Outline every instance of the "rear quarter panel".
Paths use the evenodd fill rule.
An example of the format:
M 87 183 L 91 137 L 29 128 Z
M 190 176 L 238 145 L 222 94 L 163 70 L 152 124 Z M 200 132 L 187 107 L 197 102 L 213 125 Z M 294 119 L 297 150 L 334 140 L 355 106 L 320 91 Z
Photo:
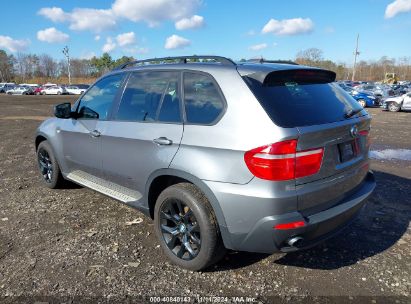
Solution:
M 180 148 L 169 167 L 187 172 L 203 180 L 215 181 L 229 183 L 246 184 L 253 178 L 244 161 L 244 152 L 262 146 L 281 140 L 295 137 L 299 132 L 295 129 L 283 129 L 275 126 L 241 77 L 236 70 L 216 69 L 211 73 L 219 85 L 227 103 L 225 113 L 217 124 L 208 126 L 188 124 L 184 125 L 184 132 Z

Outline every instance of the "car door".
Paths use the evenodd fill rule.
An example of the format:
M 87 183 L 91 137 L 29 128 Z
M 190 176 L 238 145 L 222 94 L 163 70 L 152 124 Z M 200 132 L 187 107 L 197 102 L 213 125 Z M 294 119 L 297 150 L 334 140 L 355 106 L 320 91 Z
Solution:
M 105 77 L 96 82 L 93 86 L 76 104 L 76 118 L 65 120 L 58 132 L 61 133 L 64 159 L 67 173 L 77 171 L 81 171 L 98 177 L 102 177 L 101 164 L 102 166 L 101 149 L 101 142 L 100 135 L 104 127 L 104 123 L 109 117 L 113 105 L 119 94 L 125 74 L 121 73 Z
M 411 92 L 406 94 L 403 102 L 402 108 L 407 110 L 411 110 Z
M 121 186 L 143 193 L 147 180 L 152 172 L 164 168 L 168 168 L 179 147 L 183 132 L 183 126 L 181 112 L 180 84 L 181 73 L 176 71 L 140 71 L 131 73 L 126 85 L 120 102 L 111 121 L 104 122 L 106 125 L 102 134 L 102 147 L 103 169 L 106 179 Z

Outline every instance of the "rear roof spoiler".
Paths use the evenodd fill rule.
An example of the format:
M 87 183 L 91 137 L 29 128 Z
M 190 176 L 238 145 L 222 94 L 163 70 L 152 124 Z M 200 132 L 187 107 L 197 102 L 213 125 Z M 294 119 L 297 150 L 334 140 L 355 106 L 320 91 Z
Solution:
M 258 71 L 252 70 L 242 70 L 238 69 L 241 76 L 251 78 L 265 85 L 278 85 L 282 84 L 286 82 L 293 82 L 305 84 L 312 83 L 327 83 L 334 82 L 336 78 L 336 73 L 332 71 L 310 67 L 306 67 L 297 65 L 285 65 L 288 67 L 283 69 L 269 68 L 259 69 Z

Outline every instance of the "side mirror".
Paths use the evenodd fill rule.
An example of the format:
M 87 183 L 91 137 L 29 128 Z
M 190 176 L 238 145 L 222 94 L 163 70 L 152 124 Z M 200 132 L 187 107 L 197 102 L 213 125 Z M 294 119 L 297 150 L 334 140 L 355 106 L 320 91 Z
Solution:
M 71 104 L 69 103 L 61 103 L 63 104 L 59 104 L 54 107 L 54 115 L 58 118 L 67 119 L 72 117 L 71 108 Z

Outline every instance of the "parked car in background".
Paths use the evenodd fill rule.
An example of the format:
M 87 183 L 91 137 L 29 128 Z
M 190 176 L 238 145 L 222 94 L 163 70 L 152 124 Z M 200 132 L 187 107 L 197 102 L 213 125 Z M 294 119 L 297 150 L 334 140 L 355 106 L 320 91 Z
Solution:
M 27 83 L 23 83 L 19 85 L 21 86 L 30 87 L 34 88 L 39 87 L 39 84 L 33 84 Z
M 70 86 L 66 86 L 65 88 L 68 94 L 76 95 L 80 95 L 84 93 L 87 89 L 86 88 L 82 88 L 76 85 L 72 85 Z
M 42 91 L 41 92 L 42 95 L 60 95 L 67 94 L 67 90 L 62 86 L 47 86 L 49 87 L 44 87 Z
M 17 85 L 14 83 L 0 83 L 0 93 L 7 93 L 5 92 L 15 87 Z
M 380 106 L 380 99 L 371 92 L 362 92 L 356 91 L 356 89 L 345 85 L 344 83 L 339 83 L 339 86 L 342 88 L 354 98 L 363 108 L 368 107 Z
M 407 93 L 397 97 L 391 97 L 384 100 L 382 106 L 383 110 L 387 110 L 393 112 L 397 112 L 401 110 L 411 110 L 411 92 Z
M 379 106 L 380 104 L 380 99 L 374 95 L 370 95 L 363 92 L 359 92 L 354 90 L 353 91 L 349 93 L 354 99 L 356 99 L 363 108 L 368 107 L 372 107 Z
M 75 86 L 80 87 L 78 88 L 87 90 L 90 86 L 91 85 L 85 84 L 72 84 Z
M 45 88 L 46 87 L 59 86 L 57 84 L 51 83 L 45 83 L 47 84 L 44 84 L 41 86 Z
M 44 88 L 41 86 L 37 87 L 33 90 L 34 95 L 41 95 Z
M 6 91 L 6 94 L 11 95 L 30 95 L 34 92 L 33 91 L 30 87 L 22 86 L 16 86 Z
M 394 92 L 394 95 L 401 95 L 405 94 L 410 91 L 409 87 L 406 85 L 392 85 L 391 88 Z
M 369 169 L 369 135 L 371 116 L 350 96 L 334 83 L 336 74 L 330 71 L 292 64 L 236 63 L 227 58 L 214 56 L 188 56 L 172 58 L 176 63 L 142 65 L 138 63 L 170 61 L 170 57 L 150 59 L 125 64 L 100 78 L 73 106 L 68 102 L 55 106 L 55 117 L 44 121 L 36 131 L 35 144 L 39 174 L 45 187 L 56 188 L 67 179 L 105 194 L 141 211 L 154 219 L 153 227 L 163 252 L 173 263 L 191 270 L 202 270 L 224 258 L 225 249 L 266 253 L 294 251 L 311 247 L 340 231 L 356 217 L 375 188 L 373 173 Z M 199 62 L 193 60 L 214 60 L 216 64 Z
M 386 98 L 392 96 L 394 96 L 394 91 L 388 86 L 381 84 L 364 84 L 356 87 L 357 91 L 366 93 L 370 95 L 370 92 L 375 95 L 381 98 Z

